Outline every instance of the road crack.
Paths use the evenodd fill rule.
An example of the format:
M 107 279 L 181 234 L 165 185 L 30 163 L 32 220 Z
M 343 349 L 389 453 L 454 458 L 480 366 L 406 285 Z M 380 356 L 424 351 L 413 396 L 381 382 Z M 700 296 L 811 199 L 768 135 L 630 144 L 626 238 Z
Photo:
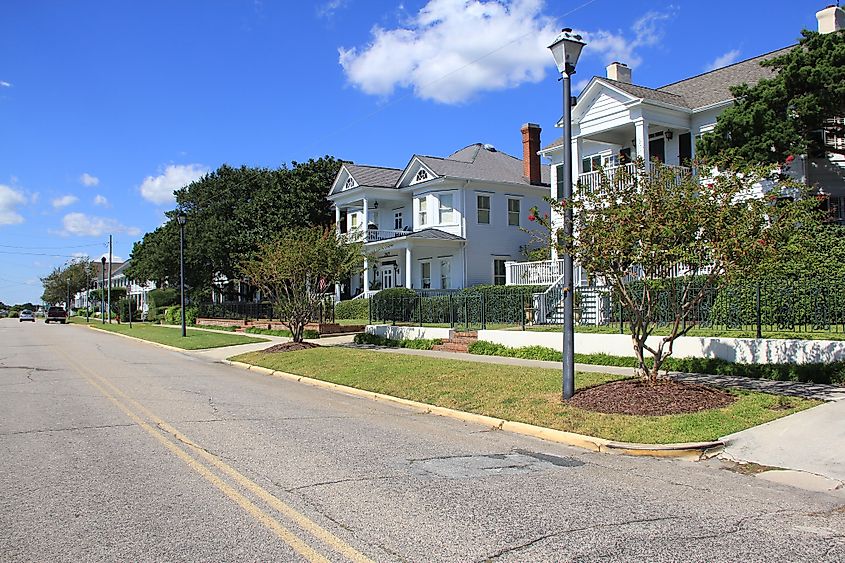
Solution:
M 504 548 L 496 553 L 481 560 L 485 562 L 493 561 L 507 555 L 527 549 L 536 544 L 551 538 L 573 533 L 590 530 L 622 527 L 637 524 L 676 520 L 684 520 L 683 516 L 669 516 L 640 519 L 636 519 L 612 523 L 601 523 L 583 527 L 575 528 L 545 534 L 515 546 Z
M 273 484 L 289 493 L 295 492 L 310 488 L 322 486 L 352 482 L 357 482 L 372 481 L 392 479 L 403 477 L 403 473 L 394 475 L 368 477 L 348 478 L 314 483 L 287 488 L 273 481 Z
M 133 423 L 121 423 L 123 424 L 100 425 L 84 426 L 48 429 L 38 429 L 12 432 L 4 433 L 0 433 L 0 436 L 8 436 L 59 432 L 67 432 L 102 429 L 131 427 L 136 425 Z

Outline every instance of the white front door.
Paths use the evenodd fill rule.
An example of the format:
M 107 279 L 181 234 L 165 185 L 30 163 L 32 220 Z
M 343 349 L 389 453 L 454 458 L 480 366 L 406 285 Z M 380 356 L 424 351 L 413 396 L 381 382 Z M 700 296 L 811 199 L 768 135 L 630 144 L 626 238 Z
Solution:
M 382 268 L 382 288 L 385 289 L 394 288 L 394 270 L 393 266 L 387 266 Z

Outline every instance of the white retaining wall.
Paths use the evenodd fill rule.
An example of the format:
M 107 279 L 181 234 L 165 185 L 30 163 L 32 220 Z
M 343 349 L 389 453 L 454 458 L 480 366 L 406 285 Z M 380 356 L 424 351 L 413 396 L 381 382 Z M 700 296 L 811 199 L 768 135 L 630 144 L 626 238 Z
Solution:
M 675 341 L 673 356 L 678 358 L 689 357 L 717 358 L 738 363 L 825 363 L 845 360 L 845 341 L 778 339 L 680 337 Z M 562 332 L 550 332 L 478 330 L 478 339 L 515 348 L 536 345 L 562 350 Z M 584 354 L 601 353 L 617 356 L 634 357 L 631 336 L 621 334 L 599 334 L 575 333 L 575 352 Z M 381 325 L 368 325 L 365 332 L 393 339 L 449 339 L 450 328 L 443 328 Z M 661 337 L 651 337 L 648 342 L 656 347 Z
M 720 338 L 691 337 L 678 337 L 674 344 L 673 358 L 693 357 L 716 358 L 739 363 L 823 363 L 845 360 L 845 341 L 782 339 Z M 601 353 L 617 356 L 634 357 L 631 335 L 575 333 L 575 352 L 584 354 Z M 562 332 L 545 332 L 480 330 L 478 334 L 479 339 L 513 347 L 521 347 L 535 345 L 544 346 L 558 350 L 562 349 Z M 661 337 L 650 337 L 649 344 L 658 345 Z

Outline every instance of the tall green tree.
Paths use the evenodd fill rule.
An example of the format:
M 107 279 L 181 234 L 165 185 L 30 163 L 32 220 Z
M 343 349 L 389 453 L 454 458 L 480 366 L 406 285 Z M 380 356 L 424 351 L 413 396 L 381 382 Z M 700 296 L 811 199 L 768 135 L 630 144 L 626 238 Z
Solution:
M 845 154 L 843 150 L 826 143 L 820 132 L 826 128 L 832 133 L 845 134 L 842 126 L 829 123 L 829 118 L 845 115 L 845 30 L 825 34 L 804 30 L 799 45 L 785 54 L 765 61 L 760 65 L 773 69 L 774 76 L 752 85 L 744 84 L 731 89 L 736 101 L 719 116 L 715 129 L 701 138 L 697 147 L 699 154 L 729 167 L 747 164 L 784 163 L 790 155 L 832 152 Z
M 176 192 L 177 206 L 188 216 L 185 228 L 185 264 L 186 284 L 193 299 L 204 299 L 210 291 L 213 279 L 218 275 L 233 281 L 238 278 L 238 264 L 256 250 L 261 242 L 271 240 L 281 231 L 287 228 L 331 224 L 332 218 L 326 192 L 341 166 L 339 161 L 329 156 L 276 169 L 223 166 Z M 176 210 L 167 213 L 169 221 L 151 233 L 147 233 L 133 248 L 128 274 L 134 278 L 154 281 L 159 287 L 177 285 L 179 280 L 179 226 L 175 223 Z
M 333 227 L 318 227 L 286 228 L 272 240 L 261 243 L 256 253 L 240 265 L 240 273 L 252 284 L 260 288 L 266 297 L 273 302 L 277 313 L 291 332 L 294 342 L 302 342 L 305 325 L 313 318 L 321 301 L 332 285 L 360 271 L 363 266 L 363 246 L 361 242 L 354 242 L 337 233 Z
M 54 268 L 52 272 L 41 279 L 43 286 L 42 301 L 50 304 L 65 303 L 69 292 L 71 297 L 77 293 L 85 290 L 91 286 L 96 279 L 96 265 L 90 258 L 82 257 L 71 261 L 62 266 Z

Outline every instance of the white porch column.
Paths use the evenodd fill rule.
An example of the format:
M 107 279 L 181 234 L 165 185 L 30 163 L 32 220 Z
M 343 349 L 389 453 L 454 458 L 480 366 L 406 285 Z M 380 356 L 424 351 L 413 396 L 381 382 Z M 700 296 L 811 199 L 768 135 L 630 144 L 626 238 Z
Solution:
M 405 252 L 405 262 L 404 285 L 406 289 L 411 289 L 412 283 L 412 262 L 411 251 L 410 247 L 406 247 Z
M 364 290 L 365 296 L 369 289 L 369 262 L 366 257 L 364 260 L 364 269 L 363 276 Z M 365 207 L 366 209 L 366 204 Z
M 572 161 L 571 165 L 573 185 L 573 193 L 577 189 L 579 177 L 581 173 L 581 157 L 582 141 L 580 138 L 572 140 Z
M 648 129 L 649 131 L 648 122 L 643 119 L 639 119 L 634 122 L 636 137 L 636 149 L 637 157 L 643 159 L 647 165 L 650 161 L 649 146 Z
M 369 203 L 366 197 L 363 200 L 363 226 L 365 233 L 369 222 Z
M 337 234 L 341 234 L 341 228 L 340 224 L 341 220 L 341 210 L 340 208 L 337 204 L 335 207 L 335 218 L 336 230 Z

